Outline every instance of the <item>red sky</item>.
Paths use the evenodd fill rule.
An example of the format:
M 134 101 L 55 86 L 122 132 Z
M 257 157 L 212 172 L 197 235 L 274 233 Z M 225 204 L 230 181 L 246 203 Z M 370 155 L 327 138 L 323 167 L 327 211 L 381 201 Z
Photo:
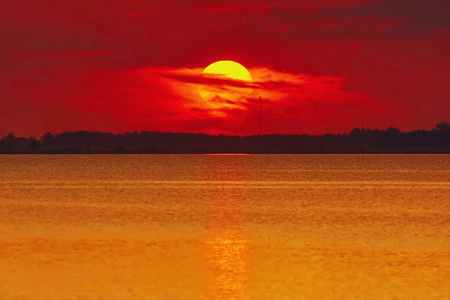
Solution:
M 258 96 L 263 97 L 263 133 L 314 134 L 347 132 L 360 125 L 362 117 L 367 128 L 381 128 L 394 126 L 402 130 L 431 129 L 440 121 L 450 121 L 450 81 L 448 0 L 301 0 L 280 2 L 183 0 L 150 1 L 146 0 L 109 1 L 89 0 L 67 1 L 3 0 L 0 12 L 0 135 L 12 132 L 19 136 L 40 135 L 48 131 L 55 133 L 75 130 L 200 132 L 214 134 L 256 134 L 258 130 Z M 234 60 L 245 66 L 254 78 L 254 90 L 231 108 L 218 108 L 207 103 L 199 97 L 198 86 L 203 68 L 217 60 Z

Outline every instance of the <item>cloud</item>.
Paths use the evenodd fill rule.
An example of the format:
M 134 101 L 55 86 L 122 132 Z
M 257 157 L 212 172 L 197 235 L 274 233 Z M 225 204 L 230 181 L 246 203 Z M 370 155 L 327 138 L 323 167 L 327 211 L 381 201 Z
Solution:
M 51 6 L 31 0 L 7 0 L 0 13 L 0 66 L 0 127 L 18 134 L 38 134 L 46 131 L 86 129 L 91 130 L 147 130 L 244 133 L 251 131 L 259 95 L 263 97 L 267 130 L 283 132 L 343 132 L 359 125 L 361 116 L 372 127 L 396 126 L 404 130 L 430 128 L 450 115 L 448 82 L 449 78 L 448 41 L 449 37 L 448 2 L 439 0 L 300 0 L 258 1 L 226 0 L 111 1 L 106 7 L 102 1 L 53 1 Z M 199 77 L 200 67 L 224 59 L 234 60 L 250 67 L 254 80 L 253 84 Z M 240 99 L 215 98 L 216 105 L 207 103 L 199 97 L 198 84 L 209 85 L 222 92 L 236 88 L 251 89 L 251 93 Z M 229 107 L 218 109 L 222 103 Z
M 283 16 L 290 13 L 290 9 L 286 3 L 277 2 L 273 2 L 267 5 L 263 5 L 262 8 L 265 11 L 275 15 L 279 15 Z
M 396 27 L 401 25 L 401 21 L 393 19 L 389 19 L 378 17 L 357 17 L 337 18 L 329 16 L 314 21 L 310 21 L 305 24 L 295 24 L 291 25 L 291 28 L 295 27 L 299 27 L 306 30 L 327 30 L 331 29 L 350 30 L 375 30 L 380 32 L 389 27 Z
M 339 132 L 349 131 L 358 125 L 362 117 L 369 119 L 380 119 L 379 115 L 392 118 L 403 112 L 400 107 L 374 102 L 370 95 L 345 89 L 351 79 L 333 76 L 323 76 L 279 71 L 266 67 L 249 68 L 254 83 L 247 83 L 236 80 L 205 78 L 201 75 L 202 68 L 149 67 L 115 71 L 109 70 L 68 74 L 62 77 L 56 74 L 47 74 L 47 80 L 39 82 L 33 81 L 34 89 L 26 88 L 21 98 L 28 98 L 36 91 L 43 89 L 53 91 L 46 94 L 45 99 L 33 102 L 35 106 L 52 107 L 51 111 L 42 115 L 53 114 L 57 111 L 72 111 L 62 119 L 53 119 L 54 127 L 63 130 L 87 129 L 86 124 L 90 125 L 90 130 L 134 130 L 199 132 L 213 134 L 243 135 L 256 133 L 258 128 L 255 124 L 259 117 L 259 96 L 263 99 L 264 133 L 284 133 L 289 134 Z M 209 101 L 205 101 L 200 95 L 199 90 L 202 86 L 218 92 L 217 96 Z M 240 97 L 227 97 L 238 93 Z M 22 81 L 21 86 L 27 86 L 27 82 Z M 58 81 L 52 80 L 53 76 L 58 77 Z
M 107 54 L 111 53 L 111 51 L 103 51 L 99 50 L 89 51 L 69 51 L 53 50 L 55 51 L 26 52 L 22 52 L 16 53 L 11 56 L 13 58 L 21 58 L 44 57 L 78 57 L 91 56 Z
M 160 86 L 166 87 L 168 96 L 180 103 L 185 111 L 180 113 L 177 117 L 183 116 L 183 121 L 201 132 L 216 134 L 222 133 L 233 134 L 252 134 L 251 125 L 257 116 L 258 98 L 262 97 L 265 111 L 266 133 L 290 133 L 309 132 L 322 133 L 326 130 L 330 130 L 330 124 L 335 124 L 336 128 L 346 128 L 350 130 L 359 124 L 362 117 L 373 118 L 379 118 L 378 115 L 391 116 L 397 116 L 399 112 L 405 113 L 402 108 L 374 102 L 370 96 L 363 93 L 344 90 L 350 79 L 331 76 L 316 76 L 308 74 L 296 74 L 278 71 L 265 67 L 257 67 L 248 69 L 254 80 L 253 84 L 231 80 L 215 79 L 205 80 L 201 75 L 201 69 L 175 68 L 150 69 L 145 71 L 156 75 L 161 82 Z M 210 103 L 205 103 L 198 93 L 198 85 L 210 85 L 221 86 L 221 94 Z M 223 95 L 243 87 L 253 89 L 251 94 L 238 101 L 224 98 Z
M 410 0 L 406 5 L 404 0 L 382 0 L 366 5 L 343 8 L 344 9 L 326 9 L 321 11 L 315 15 L 316 23 L 320 20 L 334 20 L 335 24 L 340 25 L 343 21 L 360 25 L 356 27 L 363 28 L 372 23 L 371 27 L 382 28 L 390 27 L 386 33 L 390 36 L 410 36 L 427 35 L 430 31 L 444 28 L 448 29 L 450 25 L 450 20 L 448 17 L 448 2 L 441 0 Z
M 140 130 L 201 132 L 213 134 L 243 135 L 256 133 L 254 124 L 258 117 L 259 96 L 263 99 L 264 123 L 265 133 L 323 133 L 331 131 L 336 133 L 350 130 L 357 126 L 362 116 L 374 119 L 380 119 L 378 115 L 393 117 L 398 114 L 401 108 L 385 104 L 376 103 L 371 96 L 361 92 L 345 90 L 351 80 L 349 78 L 282 71 L 263 66 L 249 68 L 253 82 L 202 76 L 202 68 L 172 67 L 144 67 L 119 70 L 75 69 L 69 59 L 66 71 L 53 67 L 43 75 L 30 72 L 27 79 L 21 76 L 14 84 L 26 87 L 19 91 L 5 87 L 15 99 L 33 99 L 33 106 L 46 108 L 41 113 L 41 117 L 54 123 L 51 127 L 66 130 L 88 129 L 93 130 Z M 72 57 L 95 56 L 109 53 L 105 51 L 50 51 L 21 54 L 15 58 L 36 57 L 57 66 L 58 62 L 46 59 L 50 57 Z M 208 102 L 201 98 L 199 88 L 203 87 L 217 92 L 217 96 Z M 57 110 L 67 112 L 62 120 L 51 117 Z M 85 121 L 82 116 L 89 116 L 90 121 Z M 46 91 L 43 95 L 38 91 Z
M 244 81 L 242 80 L 236 80 L 229 78 L 225 78 L 221 76 L 215 76 L 211 74 L 205 76 L 201 73 L 203 69 L 199 68 L 194 69 L 180 69 L 175 71 L 173 70 L 165 73 L 161 73 L 161 76 L 178 81 L 184 83 L 191 83 L 207 85 L 211 86 L 212 85 L 222 87 L 225 89 L 228 87 L 253 88 L 257 88 L 259 87 L 258 83 Z
M 323 37 L 330 36 L 338 37 L 343 36 L 350 36 L 359 37 L 364 36 L 363 30 L 367 32 L 366 36 L 382 37 L 387 36 L 408 36 L 427 35 L 437 30 L 450 28 L 450 20 L 448 16 L 448 2 L 440 0 L 413 0 L 406 3 L 402 0 L 336 1 L 299 1 L 273 2 L 266 5 L 249 4 L 243 5 L 234 3 L 209 5 L 209 10 L 217 6 L 217 10 L 229 14 L 246 14 L 248 19 L 245 26 L 237 26 L 230 28 L 221 28 L 225 31 L 251 35 L 263 33 L 267 35 L 274 35 L 278 33 L 290 32 L 297 36 L 299 35 Z

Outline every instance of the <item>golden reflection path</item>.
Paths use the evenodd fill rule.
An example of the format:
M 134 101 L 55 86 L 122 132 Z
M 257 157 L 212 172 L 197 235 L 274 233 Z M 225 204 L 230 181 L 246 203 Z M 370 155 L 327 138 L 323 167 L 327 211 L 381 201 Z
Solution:
M 207 278 L 206 295 L 208 299 L 248 299 L 248 279 L 249 245 L 245 230 L 245 196 L 242 192 L 244 186 L 237 186 L 234 188 L 227 188 L 226 186 L 214 185 L 210 187 L 211 199 L 208 199 L 209 203 L 207 230 L 207 236 L 204 242 L 205 251 L 204 254 Z M 230 172 L 240 174 L 226 174 L 236 178 L 246 172 L 245 160 L 236 156 L 230 159 L 229 155 L 227 158 L 210 161 L 209 170 L 222 170 L 226 169 Z M 233 167 L 228 169 L 226 165 L 233 162 Z

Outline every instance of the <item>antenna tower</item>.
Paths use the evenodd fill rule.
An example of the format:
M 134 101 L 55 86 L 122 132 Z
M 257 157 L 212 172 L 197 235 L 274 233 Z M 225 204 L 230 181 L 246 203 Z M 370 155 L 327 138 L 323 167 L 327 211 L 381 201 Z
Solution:
M 259 134 L 261 137 L 262 133 L 262 112 L 261 95 L 260 97 L 260 108 L 259 123 Z

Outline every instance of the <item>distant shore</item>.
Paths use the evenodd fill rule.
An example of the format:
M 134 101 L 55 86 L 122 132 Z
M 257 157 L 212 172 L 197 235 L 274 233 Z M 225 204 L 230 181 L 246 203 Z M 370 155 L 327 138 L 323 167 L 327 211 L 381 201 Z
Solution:
M 119 134 L 100 132 L 79 131 L 56 134 L 46 133 L 40 139 L 17 137 L 12 133 L 4 136 L 0 141 L 0 154 L 364 154 L 441 154 L 450 153 L 450 124 L 442 122 L 432 130 L 417 130 L 409 132 L 404 132 L 392 127 L 384 130 L 355 128 L 351 132 L 342 134 L 308 135 L 286 135 L 276 134 L 245 136 L 234 136 L 180 133 L 149 132 L 145 131 Z
M 419 154 L 434 154 L 438 155 L 443 154 L 450 154 L 450 151 L 411 152 L 342 152 L 274 152 L 251 152 L 253 153 L 245 152 L 192 152 L 186 153 L 182 152 L 176 153 L 178 152 L 157 152 L 159 153 L 151 152 L 140 151 L 132 152 L 108 152 L 104 151 L 88 152 L 84 151 L 84 152 L 73 151 L 67 150 L 69 151 L 51 152 L 0 152 L 0 155 L 142 155 L 146 154 L 159 155 L 297 155 L 310 155 L 314 154 L 333 155 L 362 154 L 372 155 L 375 154 L 400 154 L 404 155 Z

